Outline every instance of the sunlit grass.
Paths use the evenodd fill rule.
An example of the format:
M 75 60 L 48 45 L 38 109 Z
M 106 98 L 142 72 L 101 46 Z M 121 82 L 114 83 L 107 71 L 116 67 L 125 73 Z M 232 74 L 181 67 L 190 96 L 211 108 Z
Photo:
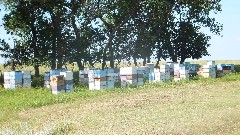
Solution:
M 90 91 L 83 87 L 76 87 L 74 93 L 70 93 L 57 95 L 52 95 L 50 90 L 41 88 L 29 89 L 5 90 L 1 88 L 0 93 L 0 124 L 2 128 L 0 134 L 8 132 L 19 134 L 28 132 L 37 133 L 44 130 L 51 134 L 95 134 L 100 133 L 105 134 L 109 134 L 113 133 L 118 134 L 122 133 L 129 134 L 221 134 L 235 134 L 240 133 L 240 116 L 239 107 L 240 97 L 240 74 L 230 74 L 222 78 L 214 79 L 202 78 L 197 76 L 192 80 L 184 80 L 176 82 L 173 81 L 165 83 L 150 83 L 140 87 L 126 88 L 122 88 L 100 91 Z M 24 123 L 28 125 L 28 130 L 23 125 Z

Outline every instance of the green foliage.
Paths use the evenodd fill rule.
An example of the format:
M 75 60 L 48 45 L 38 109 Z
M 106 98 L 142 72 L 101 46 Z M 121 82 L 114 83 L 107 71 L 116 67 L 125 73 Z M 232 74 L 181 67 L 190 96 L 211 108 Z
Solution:
M 240 72 L 240 65 L 234 65 L 234 69 L 236 72 Z
M 32 87 L 43 87 L 44 83 L 44 78 L 41 74 L 39 77 L 32 77 Z
M 8 58 L 15 58 L 17 64 L 24 64 L 34 66 L 35 74 L 39 76 L 39 66 L 44 65 L 50 65 L 52 69 L 61 68 L 66 63 L 77 62 L 79 69 L 83 69 L 86 65 L 93 66 L 97 62 L 102 63 L 102 68 L 106 68 L 107 61 L 110 61 L 110 67 L 115 67 L 114 62 L 120 63 L 124 60 L 131 61 L 133 58 L 135 66 L 137 60 L 142 59 L 145 63 L 150 61 L 151 55 L 159 60 L 169 58 L 176 62 L 180 58 L 182 63 L 186 58 L 200 59 L 203 56 L 209 55 L 207 49 L 210 46 L 209 41 L 210 37 L 202 32 L 201 27 L 209 28 L 210 32 L 219 35 L 222 30 L 222 25 L 210 16 L 212 12 L 216 13 L 221 12 L 221 0 L 208 1 L 204 0 L 190 1 L 192 0 L 172 0 L 168 1 L 164 0 L 145 0 L 141 1 L 137 0 L 106 1 L 88 1 L 66 0 L 59 1 L 57 0 L 31 1 L 21 0 L 18 1 L 6 0 L 2 2 L 8 11 L 4 18 L 4 27 L 16 40 L 13 50 L 5 41 L 1 41 L 0 50 L 5 51 L 3 55 Z

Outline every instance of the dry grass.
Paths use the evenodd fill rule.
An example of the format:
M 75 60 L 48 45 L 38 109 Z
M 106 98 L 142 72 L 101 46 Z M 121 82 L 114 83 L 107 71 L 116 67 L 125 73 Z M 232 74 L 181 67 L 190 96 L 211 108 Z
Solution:
M 181 85 L 175 85 L 164 88 L 150 88 L 146 89 L 142 88 L 129 92 L 109 93 L 96 97 L 64 104 L 57 104 L 23 111 L 16 113 L 16 119 L 7 122 L 1 125 L 0 134 L 240 134 L 240 81 L 231 81 L 229 82 L 217 82 L 210 84 L 201 82 L 193 83 L 188 83 Z

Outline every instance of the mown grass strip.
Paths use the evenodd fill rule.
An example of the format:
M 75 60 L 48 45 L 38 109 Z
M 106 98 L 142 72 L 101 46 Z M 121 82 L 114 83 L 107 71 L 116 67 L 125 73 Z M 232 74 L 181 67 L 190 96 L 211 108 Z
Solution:
M 74 93 L 70 93 L 57 95 L 53 95 L 51 94 L 51 90 L 42 88 L 23 89 L 11 90 L 6 90 L 2 88 L 0 90 L 0 109 L 1 107 L 0 116 L 0 123 L 11 117 L 11 118 L 15 118 L 14 113 L 15 112 L 31 108 L 39 107 L 54 104 L 71 102 L 76 100 L 80 100 L 84 101 L 87 98 L 93 98 L 101 95 L 115 93 L 119 93 L 130 92 L 135 91 L 141 89 L 148 89 L 160 87 L 176 87 L 190 83 L 205 84 L 205 85 L 219 82 L 234 81 L 240 80 L 240 74 L 230 74 L 222 78 L 213 79 L 207 78 L 202 78 L 198 76 L 194 78 L 191 80 L 184 80 L 176 82 L 172 81 L 173 82 L 161 83 L 150 83 L 140 87 L 123 88 L 119 88 L 112 90 L 94 91 L 90 91 L 85 87 L 79 87 L 75 88 L 75 92 Z

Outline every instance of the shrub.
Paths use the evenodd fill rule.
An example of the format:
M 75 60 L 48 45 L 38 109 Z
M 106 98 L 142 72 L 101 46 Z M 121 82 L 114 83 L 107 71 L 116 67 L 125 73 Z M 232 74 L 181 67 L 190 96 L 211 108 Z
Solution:
M 236 72 L 240 72 L 240 65 L 236 65 L 235 64 L 234 69 Z
M 32 87 L 43 87 L 44 85 L 44 77 L 42 75 L 38 77 L 33 76 L 35 77 L 32 76 Z

